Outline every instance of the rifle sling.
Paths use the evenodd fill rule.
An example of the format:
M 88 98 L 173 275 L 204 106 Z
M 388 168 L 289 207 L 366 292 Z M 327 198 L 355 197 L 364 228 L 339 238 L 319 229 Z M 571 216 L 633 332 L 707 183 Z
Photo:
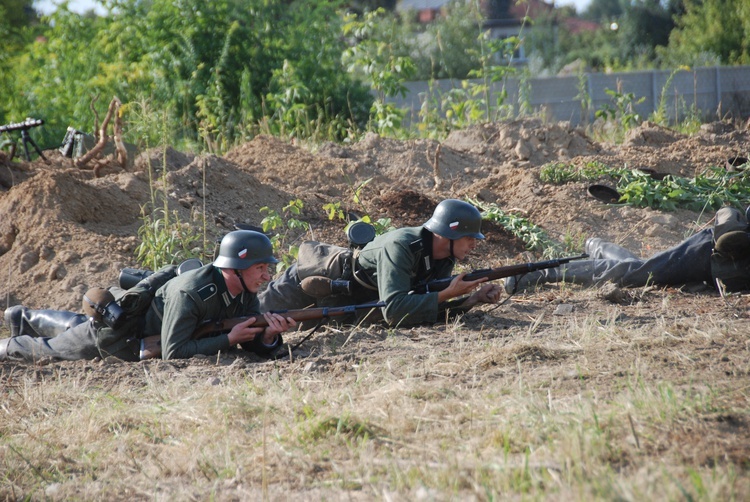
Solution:
M 318 322 L 314 328 L 300 341 L 293 346 L 290 350 L 293 352 L 298 348 L 314 334 L 322 324 L 326 317 L 322 317 Z
M 377 286 L 373 285 L 361 266 L 359 265 L 358 260 L 355 252 L 355 256 L 353 256 L 353 271 L 352 275 L 357 283 L 366 289 L 373 291 L 378 291 Z

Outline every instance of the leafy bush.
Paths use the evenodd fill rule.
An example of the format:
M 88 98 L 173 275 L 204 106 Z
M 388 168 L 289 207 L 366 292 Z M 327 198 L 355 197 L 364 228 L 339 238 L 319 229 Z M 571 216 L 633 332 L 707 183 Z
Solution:
M 112 10 L 108 17 L 82 16 L 71 12 L 63 4 L 49 20 L 42 38 L 7 62 L 7 69 L 18 77 L 0 80 L 2 94 L 11 98 L 0 103 L 0 116 L 22 119 L 29 115 L 46 119 L 44 143 L 62 139 L 68 124 L 85 131 L 93 131 L 94 117 L 89 107 L 94 96 L 118 96 L 124 103 L 135 102 L 148 103 L 151 110 L 167 111 L 171 145 L 194 140 L 202 143 L 203 148 L 220 153 L 233 144 L 257 133 L 261 124 L 288 135 L 312 134 L 308 122 L 318 123 L 315 133 L 323 131 L 339 141 L 366 123 L 372 98 L 365 87 L 345 72 L 340 58 L 346 43 L 341 34 L 342 19 L 336 2 L 267 2 L 263 0 L 169 1 L 115 0 L 107 4 Z M 126 141 L 140 142 L 126 129 Z

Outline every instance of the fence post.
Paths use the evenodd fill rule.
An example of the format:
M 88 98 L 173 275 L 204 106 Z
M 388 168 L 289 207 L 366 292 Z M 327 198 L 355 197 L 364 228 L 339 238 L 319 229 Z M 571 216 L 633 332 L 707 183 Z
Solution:
M 714 109 L 718 111 L 721 104 L 721 97 L 722 93 L 721 86 L 721 76 L 720 67 L 717 65 L 715 68 L 715 73 L 716 95 L 716 101 Z M 717 117 L 720 119 L 722 117 Z

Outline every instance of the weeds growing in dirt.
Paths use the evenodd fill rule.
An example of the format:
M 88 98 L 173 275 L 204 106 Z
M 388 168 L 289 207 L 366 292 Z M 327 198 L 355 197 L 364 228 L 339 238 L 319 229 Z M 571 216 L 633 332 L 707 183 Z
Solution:
M 582 241 L 582 236 L 574 237 L 568 234 L 562 243 L 555 241 L 542 229 L 525 218 L 502 210 L 497 204 L 481 202 L 468 198 L 467 201 L 481 209 L 483 219 L 492 221 L 499 224 L 513 235 L 522 240 L 528 250 L 541 252 L 544 258 L 554 258 L 581 250 L 579 246 Z
M 598 162 L 591 162 L 581 167 L 559 162 L 544 165 L 540 172 L 540 180 L 547 183 L 561 184 L 577 181 L 593 181 L 605 178 L 613 180 L 620 195 L 620 203 L 669 211 L 675 210 L 679 207 L 696 211 L 715 210 L 726 204 L 744 210 L 746 202 L 746 194 L 750 185 L 750 175 L 746 170 L 731 172 L 721 167 L 711 166 L 692 178 L 686 178 L 668 175 L 662 179 L 656 179 L 649 174 L 638 169 L 612 168 Z
M 166 159 L 167 148 L 164 146 L 160 177 L 161 191 L 157 188 L 157 184 L 154 178 L 154 169 L 149 160 L 148 170 L 150 193 L 150 203 L 141 207 L 141 216 L 142 224 L 138 230 L 140 242 L 135 251 L 137 261 L 144 267 L 155 271 L 166 265 L 178 263 L 190 258 L 205 259 L 206 233 L 205 211 L 200 219 L 191 214 L 193 221 L 188 222 L 182 221 L 178 211 L 169 209 L 168 180 L 168 171 Z M 205 171 L 204 173 L 204 190 L 205 188 Z
M 289 202 L 280 213 L 268 207 L 261 207 L 260 212 L 265 215 L 261 222 L 262 232 L 276 232 L 271 238 L 275 255 L 279 257 L 281 262 L 277 266 L 277 271 L 283 270 L 292 265 L 297 256 L 300 247 L 296 244 L 298 236 L 307 232 L 310 228 L 308 223 L 297 218 L 302 212 L 304 204 L 299 198 Z
M 382 218 L 374 219 L 370 216 L 368 208 L 363 195 L 363 189 L 370 183 L 371 178 L 360 183 L 353 189 L 352 196 L 352 200 L 355 205 L 353 208 L 349 208 L 340 201 L 330 202 L 323 205 L 323 209 L 326 213 L 330 221 L 338 220 L 346 223 L 345 231 L 348 230 L 349 226 L 358 221 L 368 223 L 373 226 L 376 235 L 380 235 L 393 229 L 391 218 Z M 364 214 L 360 213 L 364 210 Z

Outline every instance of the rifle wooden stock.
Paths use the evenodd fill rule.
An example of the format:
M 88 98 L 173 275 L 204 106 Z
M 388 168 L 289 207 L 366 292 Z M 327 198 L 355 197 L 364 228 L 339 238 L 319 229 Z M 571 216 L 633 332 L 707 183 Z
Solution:
M 587 258 L 587 253 L 582 255 L 573 257 L 561 258 L 538 262 L 533 262 L 494 268 L 476 270 L 466 274 L 463 281 L 472 281 L 486 277 L 489 281 L 523 274 L 544 269 L 554 268 L 571 261 L 580 259 Z M 455 275 L 447 278 L 438 279 L 425 283 L 417 285 L 412 292 L 421 294 L 441 291 L 447 288 L 455 277 Z
M 385 302 L 375 302 L 373 303 L 335 307 L 326 307 L 303 309 L 275 310 L 269 311 L 290 318 L 297 322 L 340 316 L 354 313 L 356 310 L 380 308 L 385 306 Z M 227 332 L 239 324 L 244 322 L 251 317 L 257 317 L 256 321 L 249 325 L 249 327 L 267 327 L 268 323 L 260 313 L 258 316 L 248 316 L 229 318 L 219 321 L 210 321 L 199 326 L 191 335 L 191 339 L 201 339 L 212 333 Z M 160 335 L 147 336 L 141 340 L 140 359 L 142 360 L 161 357 L 161 339 Z

